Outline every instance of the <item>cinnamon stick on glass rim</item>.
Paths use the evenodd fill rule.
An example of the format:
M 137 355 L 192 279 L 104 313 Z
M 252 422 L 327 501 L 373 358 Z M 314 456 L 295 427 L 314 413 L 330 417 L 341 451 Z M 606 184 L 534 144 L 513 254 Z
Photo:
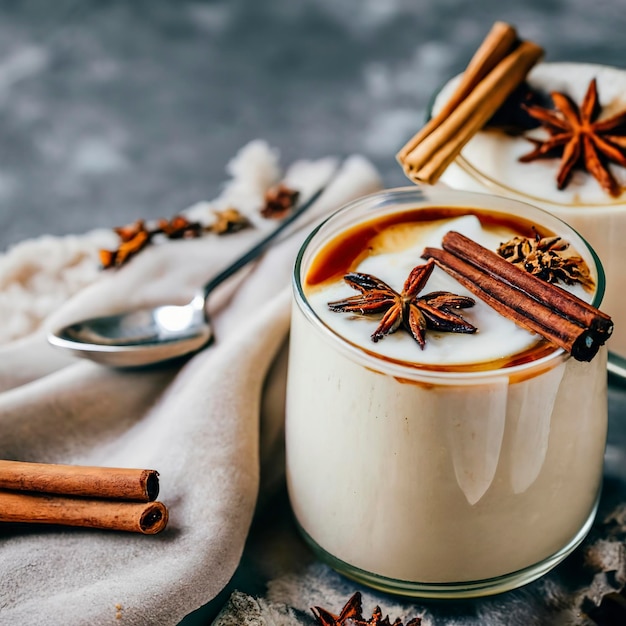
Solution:
M 533 298 L 556 310 L 560 314 L 580 325 L 608 338 L 613 332 L 613 322 L 609 316 L 573 294 L 530 273 L 523 271 L 516 273 L 516 280 L 515 284 Z M 508 273 L 511 263 L 496 253 L 484 248 L 474 241 L 462 234 L 454 231 L 450 231 L 442 238 L 442 245 L 443 249 L 471 263 L 473 259 L 480 258 L 480 268 L 496 276 Z M 558 303 L 553 300 L 556 292 L 558 296 Z
M 397 159 L 408 177 L 416 182 L 434 184 L 472 136 L 482 128 L 519 84 L 523 82 L 530 70 L 543 56 L 543 49 L 532 42 L 524 41 L 517 43 L 516 31 L 506 24 L 496 23 L 468 66 L 461 82 L 442 112 L 430 120 L 397 154 Z
M 0 460 L 0 489 L 31 491 L 47 493 L 147 502 L 155 500 L 159 492 L 158 471 L 146 469 L 116 468 L 36 463 L 4 460 Z
M 546 287 L 550 292 L 545 302 L 535 299 L 523 287 L 527 273 L 509 262 L 495 273 L 491 273 L 484 268 L 483 258 L 496 254 L 474 242 L 476 247 L 466 253 L 464 259 L 451 252 L 436 248 L 425 248 L 422 258 L 433 259 L 438 266 L 499 313 L 527 330 L 539 334 L 552 343 L 570 353 L 578 361 L 590 361 L 609 337 L 612 327 L 598 331 L 588 325 L 585 316 L 575 317 L 576 321 L 564 315 L 562 310 L 566 299 L 563 295 L 565 291 L 553 284 L 545 283 Z M 599 317 L 605 318 L 604 314 L 598 311 Z
M 437 128 L 469 94 L 484 77 L 511 51 L 518 40 L 517 31 L 510 25 L 503 22 L 496 22 L 470 61 L 462 76 L 460 81 L 454 92 L 438 113 L 429 120 L 405 145 L 397 154 L 397 159 L 404 159 L 417 145 Z
M 146 534 L 156 534 L 165 529 L 168 521 L 168 510 L 161 502 L 140 503 L 76 498 L 52 495 L 5 491 L 0 490 L 0 522 L 52 524 L 94 528 L 99 529 L 116 530 Z

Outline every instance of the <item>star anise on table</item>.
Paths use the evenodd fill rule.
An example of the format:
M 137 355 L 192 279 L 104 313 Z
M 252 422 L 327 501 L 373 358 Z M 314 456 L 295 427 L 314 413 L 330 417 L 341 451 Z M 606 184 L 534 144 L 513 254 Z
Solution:
M 204 229 L 203 225 L 198 221 L 193 222 L 181 215 L 177 215 L 169 220 L 163 219 L 158 219 L 158 227 L 155 231 L 156 234 L 159 231 L 171 239 L 192 238 L 200 237 Z
M 261 215 L 266 218 L 281 219 L 287 215 L 296 204 L 300 196 L 300 192 L 289 187 L 282 183 L 269 189 L 265 195 L 265 203 L 261 210 Z
M 114 229 L 121 242 L 117 249 L 113 251 L 105 250 L 100 250 L 99 253 L 101 263 L 104 268 L 117 267 L 121 266 L 150 243 L 152 232 L 146 228 L 144 220 L 137 220 L 135 223 L 120 227 Z
M 215 216 L 215 220 L 210 227 L 211 232 L 221 235 L 229 233 L 234 233 L 250 226 L 250 221 L 235 208 L 230 207 L 220 211 L 214 212 Z
M 99 250 L 100 263 L 104 269 L 120 267 L 152 242 L 155 236 L 161 235 L 169 239 L 188 239 L 200 237 L 206 233 L 221 235 L 235 233 L 251 226 L 250 220 L 238 210 L 228 206 L 225 210 L 214 211 L 215 219 L 208 227 L 197 221 L 192 221 L 183 215 L 176 215 L 170 219 L 159 219 L 148 227 L 142 219 L 126 226 L 113 228 L 120 240 L 120 244 L 116 250 Z M 297 203 L 300 193 L 281 183 L 267 191 L 261 213 L 265 218 L 281 219 L 286 216 Z
M 570 244 L 558 236 L 542 237 L 537 233 L 534 238 L 529 238 L 517 236 L 508 241 L 501 244 L 497 250 L 498 254 L 512 263 L 547 282 L 554 283 L 562 282 L 569 285 L 580 283 L 586 290 L 591 291 L 595 285 L 587 264 L 580 256 L 574 254 L 570 255 L 562 254 L 568 249 Z
M 362 614 L 362 598 L 360 592 L 356 592 L 348 601 L 338 616 L 321 607 L 317 606 L 311 609 L 316 620 L 320 626 L 404 626 L 402 621 L 398 617 L 392 624 L 388 616 L 382 618 L 382 612 L 379 606 L 376 606 L 371 618 L 367 621 Z M 406 626 L 420 626 L 422 621 L 420 617 L 416 617 L 407 622 Z
M 120 244 L 116 250 L 99 250 L 100 261 L 104 269 L 115 267 L 120 267 L 126 263 L 135 255 L 151 243 L 155 236 L 162 235 L 169 239 L 185 239 L 201 237 L 205 232 L 212 232 L 218 235 L 222 235 L 236 232 L 251 225 L 249 220 L 234 208 L 228 208 L 222 211 L 215 211 L 215 221 L 208 227 L 197 221 L 192 221 L 182 215 L 176 215 L 170 219 L 160 219 L 149 228 L 143 220 L 138 220 L 131 224 L 121 227 L 114 228 L 114 232 L 119 236 Z
M 594 176 L 604 190 L 613 197 L 620 196 L 622 189 L 609 167 L 611 162 L 626 168 L 626 109 L 606 119 L 598 120 L 601 109 L 598 99 L 597 83 L 593 78 L 579 108 L 570 97 L 560 92 L 552 92 L 551 95 L 556 111 L 538 106 L 530 106 L 522 105 L 530 115 L 539 121 L 550 136 L 544 141 L 527 137 L 535 146 L 534 150 L 519 159 L 523 162 L 529 162 L 537 159 L 558 156 L 561 152 L 561 163 L 557 178 L 557 189 L 564 189 L 569 182 L 574 168 L 581 165 L 588 173 Z
M 374 276 L 362 273 L 350 273 L 344 276 L 344 280 L 353 288 L 362 294 L 327 303 L 329 307 L 334 312 L 347 312 L 365 316 L 369 315 L 382 314 L 380 323 L 371 335 L 372 341 L 376 342 L 401 328 L 407 331 L 423 349 L 425 345 L 425 333 L 427 328 L 438 331 L 465 333 L 474 333 L 478 329 L 463 318 L 451 310 L 472 307 L 475 303 L 474 299 L 443 291 L 437 291 L 421 296 L 419 294 L 426 284 L 435 266 L 434 262 L 431 258 L 427 263 L 413 268 L 405 282 L 402 290 L 399 294 L 385 282 Z

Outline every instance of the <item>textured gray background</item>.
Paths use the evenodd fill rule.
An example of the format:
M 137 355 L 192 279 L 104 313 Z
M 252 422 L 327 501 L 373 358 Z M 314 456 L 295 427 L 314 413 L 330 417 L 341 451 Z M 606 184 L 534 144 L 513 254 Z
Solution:
M 244 143 L 261 136 L 280 149 L 285 164 L 296 158 L 363 153 L 375 162 L 388 186 L 406 183 L 392 155 L 421 124 L 432 93 L 447 78 L 461 70 L 495 19 L 516 24 L 521 35 L 546 47 L 548 60 L 578 60 L 626 67 L 626 0 L 324 0 L 123 1 L 119 0 L 1 0 L 0 5 L 0 251 L 23 238 L 48 233 L 60 234 L 123 224 L 140 217 L 170 216 L 197 200 L 214 198 L 225 176 L 224 165 Z M 611 394 L 611 428 L 607 462 L 607 497 L 622 492 L 626 479 L 626 433 L 622 419 L 626 390 L 613 388 Z M 263 592 L 263 581 L 249 564 L 251 547 L 233 584 L 216 602 L 223 602 L 236 585 L 250 592 Z M 458 605 L 454 614 L 459 625 L 481 610 L 480 604 Z M 215 603 L 185 623 L 205 623 L 218 610 Z
M 0 251 L 19 239 L 44 233 L 80 232 L 98 226 L 114 226 L 141 217 L 169 216 L 195 201 L 214 197 L 225 177 L 223 164 L 247 141 L 261 136 L 280 149 L 285 164 L 296 158 L 362 152 L 378 165 L 388 186 L 406 182 L 392 156 L 421 123 L 431 94 L 444 79 L 461 70 L 494 20 L 503 19 L 516 25 L 522 36 L 543 44 L 551 60 L 584 60 L 626 66 L 626 4 L 624 0 L 529 0 L 525 2 L 494 0 L 246 0 L 202 1 L 4 0 L 0 3 Z

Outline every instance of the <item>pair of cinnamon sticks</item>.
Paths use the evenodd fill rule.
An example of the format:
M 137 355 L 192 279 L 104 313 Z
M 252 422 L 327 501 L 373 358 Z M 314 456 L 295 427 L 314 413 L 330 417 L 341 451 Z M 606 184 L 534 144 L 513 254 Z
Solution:
M 457 232 L 450 231 L 442 239 L 442 249 L 426 248 L 422 254 L 423 258 L 434 259 L 436 264 L 498 312 L 522 327 L 541 336 L 570 353 L 575 360 L 590 361 L 611 335 L 613 328 L 613 323 L 610 317 L 566 290 L 545 281 L 519 268 L 495 253 Z
M 544 51 L 540 46 L 528 41 L 520 41 L 514 28 L 504 22 L 496 22 L 468 65 L 455 91 L 445 105 L 398 153 L 396 157 L 408 177 L 415 182 L 434 184 L 461 151 L 464 145 L 484 126 L 510 95 L 525 79 L 531 68 L 542 58 Z
M 168 519 L 168 509 L 160 502 L 155 501 L 159 491 L 158 472 L 150 470 L 47 464 L 0 460 L 0 522 L 55 524 L 135 532 L 146 534 L 156 534 L 166 527 Z

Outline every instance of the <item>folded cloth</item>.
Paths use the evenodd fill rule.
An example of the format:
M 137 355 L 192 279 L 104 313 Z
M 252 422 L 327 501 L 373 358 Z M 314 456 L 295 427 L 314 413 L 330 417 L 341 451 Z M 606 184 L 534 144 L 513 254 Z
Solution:
M 75 359 L 46 346 L 45 329 L 65 322 L 145 304 L 187 301 L 197 287 L 264 235 L 263 226 L 220 237 L 211 235 L 195 240 L 169 241 L 148 247 L 121 269 L 90 276 L 60 308 L 52 310 L 32 333 L 0 346 L 0 459 L 156 469 L 160 474 L 160 500 L 170 509 L 169 527 L 159 535 L 147 536 L 106 531 L 52 527 L 0 528 L 0 625 L 63 624 L 173 624 L 215 597 L 230 579 L 239 562 L 259 493 L 260 474 L 269 481 L 280 475 L 271 462 L 280 459 L 280 437 L 284 411 L 285 364 L 290 305 L 290 274 L 297 251 L 313 224 L 349 200 L 380 188 L 378 174 L 366 160 L 356 155 L 344 161 L 324 193 L 285 239 L 268 251 L 255 265 L 239 273 L 210 301 L 216 343 L 184 362 L 144 370 L 122 371 Z M 246 175 L 254 180 L 260 193 L 272 183 L 273 155 L 254 145 L 259 163 L 247 172 L 236 171 L 224 194 L 254 206 L 255 194 L 241 184 Z M 291 186 L 311 193 L 333 166 L 333 161 L 295 163 L 284 175 Z M 216 205 L 193 207 L 194 215 Z M 231 169 L 241 169 L 241 157 Z

